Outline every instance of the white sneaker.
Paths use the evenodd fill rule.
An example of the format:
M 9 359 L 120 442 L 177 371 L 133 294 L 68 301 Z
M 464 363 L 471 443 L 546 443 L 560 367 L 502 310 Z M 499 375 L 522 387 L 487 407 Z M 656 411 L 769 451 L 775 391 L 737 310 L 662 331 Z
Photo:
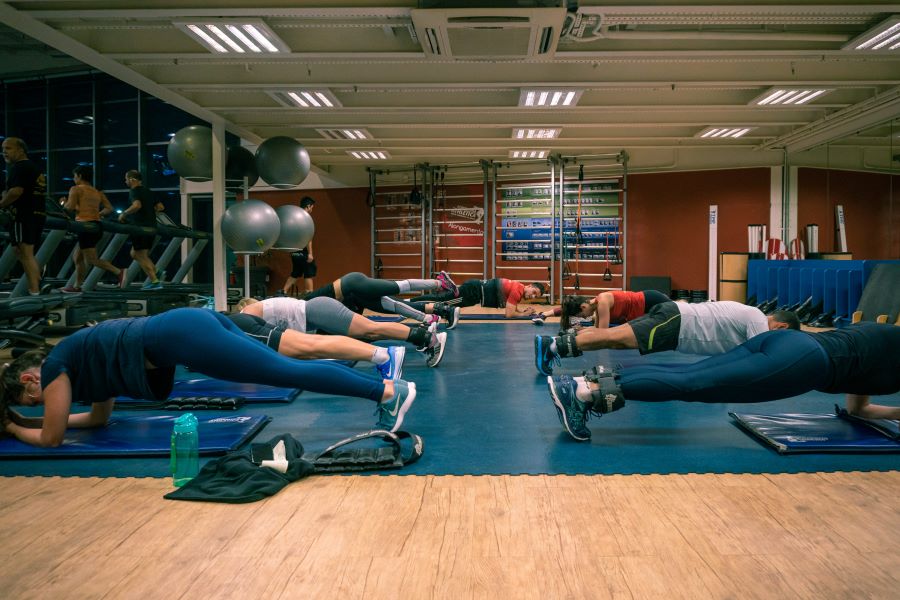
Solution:
M 425 351 L 427 366 L 432 368 L 438 366 L 442 358 L 446 344 L 447 336 L 447 332 L 441 332 L 434 335 L 432 343 Z

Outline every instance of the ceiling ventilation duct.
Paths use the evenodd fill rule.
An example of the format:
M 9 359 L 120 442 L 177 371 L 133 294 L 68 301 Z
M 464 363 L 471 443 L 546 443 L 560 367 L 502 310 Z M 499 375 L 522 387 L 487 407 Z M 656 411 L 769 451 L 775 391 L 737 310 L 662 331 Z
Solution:
M 550 59 L 554 55 L 566 13 L 565 8 L 509 8 L 415 9 L 410 12 L 416 34 L 425 54 L 432 58 L 447 60 L 498 59 Z

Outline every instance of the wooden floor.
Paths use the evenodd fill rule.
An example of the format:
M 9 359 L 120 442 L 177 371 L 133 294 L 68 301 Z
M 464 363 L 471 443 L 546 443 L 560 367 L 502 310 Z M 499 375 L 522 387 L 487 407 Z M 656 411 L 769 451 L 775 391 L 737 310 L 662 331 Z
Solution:
M 146 598 L 310 598 L 516 598 L 675 598 L 848 599 L 900 597 L 900 472 L 763 475 L 409 477 L 400 476 L 314 477 L 293 484 L 272 498 L 245 506 L 163 501 L 171 482 L 157 479 L 0 478 L 0 597 L 5 599 Z

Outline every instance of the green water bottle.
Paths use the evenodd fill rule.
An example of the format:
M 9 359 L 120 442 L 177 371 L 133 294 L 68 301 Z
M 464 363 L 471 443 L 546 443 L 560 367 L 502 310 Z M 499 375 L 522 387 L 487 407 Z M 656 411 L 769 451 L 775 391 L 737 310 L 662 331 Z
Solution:
M 192 413 L 186 413 L 175 420 L 171 441 L 170 466 L 175 487 L 181 487 L 198 474 L 199 465 L 198 421 Z

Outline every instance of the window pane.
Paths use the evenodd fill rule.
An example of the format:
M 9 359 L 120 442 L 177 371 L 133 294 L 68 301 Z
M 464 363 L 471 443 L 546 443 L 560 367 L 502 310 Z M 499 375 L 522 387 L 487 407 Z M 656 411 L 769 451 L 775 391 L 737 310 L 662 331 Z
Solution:
M 90 105 L 85 106 L 67 106 L 59 107 L 53 111 L 53 136 L 50 142 L 54 148 L 92 147 L 93 143 L 93 135 L 94 121 Z
M 92 83 L 91 79 L 84 76 L 69 78 L 50 80 L 50 95 L 57 107 L 77 105 L 83 105 L 89 107 L 93 101 Z
M 107 76 L 99 76 L 97 80 L 97 96 L 98 102 L 104 102 L 120 100 L 137 100 L 138 96 L 138 90 L 126 83 Z
M 7 88 L 8 98 L 7 102 L 10 109 L 41 109 L 42 114 L 46 104 L 46 89 L 43 82 L 23 82 L 25 83 L 10 84 Z
M 138 105 L 136 101 L 105 102 L 98 106 L 99 132 L 98 143 L 102 145 L 133 144 L 138 143 Z
M 125 210 L 130 205 L 129 192 L 125 190 L 117 191 L 111 191 L 103 190 L 115 210 L 118 211 Z
M 148 161 L 148 178 L 146 182 L 148 186 L 155 189 L 168 188 L 179 188 L 179 177 L 168 161 L 167 154 L 167 145 L 147 145 Z
M 138 149 L 137 145 L 124 147 L 99 149 L 97 154 L 99 175 L 97 179 L 100 188 L 106 190 L 120 190 L 125 188 L 124 179 L 126 171 L 138 168 Z
M 11 111 L 8 116 L 8 136 L 14 136 L 23 139 L 30 149 L 44 149 L 46 146 L 46 111 L 42 108 L 31 110 Z
M 143 117 L 147 142 L 167 142 L 174 133 L 186 126 L 196 124 L 207 125 L 209 124 L 175 107 L 156 98 L 146 97 Z
M 84 150 L 55 150 L 50 153 L 51 160 L 49 186 L 49 193 L 54 197 L 67 195 L 70 187 L 74 184 L 72 172 L 75 167 L 81 164 L 92 165 L 92 152 L 89 148 Z

